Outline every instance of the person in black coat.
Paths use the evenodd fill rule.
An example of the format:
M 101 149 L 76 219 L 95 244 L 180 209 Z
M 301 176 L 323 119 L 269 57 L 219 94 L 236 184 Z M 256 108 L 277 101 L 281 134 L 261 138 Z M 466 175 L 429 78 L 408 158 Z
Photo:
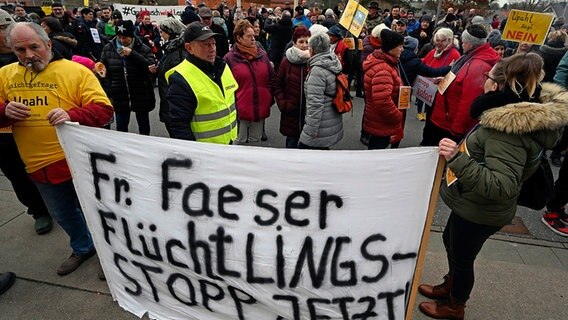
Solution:
M 155 58 L 150 49 L 134 36 L 134 26 L 131 20 L 124 20 L 117 23 L 115 27 L 116 35 L 104 48 L 101 57 L 101 61 L 106 67 L 107 72 L 103 82 L 103 86 L 114 107 L 115 111 L 117 130 L 127 132 L 130 119 L 131 110 L 135 112 L 140 134 L 149 135 L 150 131 L 149 112 L 155 108 L 155 100 L 152 77 L 149 68 L 154 64 Z
M 418 52 L 427 44 L 431 41 L 433 35 L 434 27 L 432 23 L 432 18 L 428 15 L 423 15 L 420 19 L 420 26 L 415 30 L 410 33 L 410 37 L 411 36 L 415 38 L 419 41 L 418 48 Z
M 553 82 L 556 70 L 562 58 L 568 49 L 565 44 L 568 40 L 568 35 L 563 31 L 559 30 L 555 31 L 548 36 L 548 40 L 545 45 L 540 46 L 538 53 L 542 58 L 544 62 L 544 70 L 545 74 L 543 82 Z
M 71 60 L 73 55 L 73 51 L 77 44 L 77 41 L 72 34 L 63 31 L 63 29 L 58 19 L 49 16 L 42 19 L 41 21 L 41 25 L 44 30 L 48 35 L 52 42 L 52 46 L 53 50 L 58 52 L 66 59 Z
M 281 19 L 276 22 L 270 19 L 265 22 L 264 30 L 271 35 L 271 43 L 270 48 L 268 54 L 270 59 L 274 64 L 275 70 L 278 70 L 278 67 L 284 55 L 285 49 L 289 42 L 291 41 L 293 32 L 293 24 L 291 19 L 291 15 L 287 11 L 283 11 Z
M 85 8 L 81 10 L 81 16 L 78 20 L 78 27 L 76 30 L 75 38 L 76 38 L 78 42 L 75 53 L 82 56 L 91 58 L 96 61 L 100 59 L 101 51 L 102 53 L 103 45 L 101 39 L 93 37 L 90 29 L 96 29 L 97 22 L 94 18 L 94 13 L 93 9 L 89 8 Z
M 165 73 L 172 68 L 176 66 L 184 60 L 186 55 L 185 53 L 183 33 L 185 28 L 185 25 L 174 17 L 170 17 L 160 22 L 160 29 L 162 32 L 162 39 L 165 41 L 162 46 L 163 50 L 163 55 L 157 67 L 158 90 L 160 98 L 159 115 L 160 121 L 164 123 L 171 138 L 172 135 L 169 112 L 169 103 L 167 102 L 168 84 L 165 77 Z
M 216 38 L 216 52 L 218 57 L 224 57 L 229 51 L 229 43 L 228 38 L 225 34 L 223 28 L 217 25 L 212 23 L 212 10 L 207 7 L 201 7 L 198 14 L 201 19 L 201 21 L 204 25 L 209 27 L 213 32 L 217 34 Z

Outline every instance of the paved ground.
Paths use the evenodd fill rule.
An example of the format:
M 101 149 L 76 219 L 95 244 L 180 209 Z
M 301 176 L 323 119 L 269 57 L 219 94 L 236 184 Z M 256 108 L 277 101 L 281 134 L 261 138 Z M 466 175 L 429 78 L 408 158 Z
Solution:
M 74 273 L 65 277 L 56 276 L 55 269 L 69 254 L 66 235 L 58 226 L 48 235 L 38 236 L 33 230 L 33 220 L 25 213 L 25 209 L 17 200 L 6 178 L 0 175 L 0 271 L 13 270 L 19 275 L 13 288 L 0 297 L 0 319 L 135 319 L 136 317 L 125 312 L 113 301 L 105 282 L 98 281 L 96 273 L 96 259 L 92 259 Z M 521 208 L 518 213 L 520 220 L 526 227 L 523 234 L 500 233 L 487 242 L 477 262 L 476 287 L 466 310 L 467 319 L 566 319 L 568 307 L 568 239 L 553 234 L 539 221 L 541 213 Z M 439 282 L 447 267 L 440 233 L 450 211 L 440 201 L 436 212 L 422 277 L 423 282 Z M 355 113 L 344 115 L 346 135 L 336 149 L 364 149 L 359 142 L 359 136 L 362 102 L 357 98 Z M 422 124 L 415 119 L 415 112 L 411 110 L 408 117 L 406 136 L 402 146 L 414 146 L 418 144 Z M 273 147 L 283 147 L 284 140 L 277 131 L 279 117 L 275 108 L 273 115 L 266 123 L 269 139 L 265 145 Z M 166 136 L 165 129 L 156 119 L 157 114 L 156 110 L 153 114 L 153 135 Z M 416 310 L 412 319 L 427 319 Z M 420 296 L 417 303 L 424 300 Z M 136 131 L 133 125 L 131 131 Z

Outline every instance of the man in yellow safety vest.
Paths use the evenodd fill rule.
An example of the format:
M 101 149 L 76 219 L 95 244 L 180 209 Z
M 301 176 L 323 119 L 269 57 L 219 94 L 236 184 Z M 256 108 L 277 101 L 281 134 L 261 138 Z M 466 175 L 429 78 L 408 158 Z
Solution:
M 216 56 L 216 33 L 212 32 L 210 28 L 200 22 L 190 23 L 184 33 L 185 49 L 188 54 L 186 59 L 178 65 L 167 72 L 165 76 L 169 84 L 167 98 L 170 107 L 171 129 L 171 137 L 180 139 L 223 144 L 229 144 L 237 138 L 237 119 L 235 103 L 235 92 L 238 86 L 227 64 L 220 58 Z

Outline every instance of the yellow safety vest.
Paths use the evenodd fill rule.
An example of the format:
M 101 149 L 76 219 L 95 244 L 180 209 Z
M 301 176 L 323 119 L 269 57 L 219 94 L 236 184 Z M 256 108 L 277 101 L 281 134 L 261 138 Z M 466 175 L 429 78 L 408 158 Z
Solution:
M 166 81 L 176 71 L 182 76 L 192 89 L 197 99 L 197 106 L 195 110 L 194 115 L 190 123 L 191 129 L 197 141 L 224 144 L 228 144 L 237 138 L 237 115 L 235 103 L 235 92 L 239 87 L 231 72 L 229 67 L 226 65 L 220 80 L 224 90 L 224 94 L 217 84 L 208 76 L 193 64 L 185 60 L 175 67 L 167 71 L 165 75 Z

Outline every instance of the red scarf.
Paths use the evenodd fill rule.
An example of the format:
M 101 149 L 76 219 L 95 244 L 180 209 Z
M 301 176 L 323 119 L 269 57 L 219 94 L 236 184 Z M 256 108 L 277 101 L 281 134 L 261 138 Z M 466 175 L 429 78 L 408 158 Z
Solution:
M 252 47 L 245 46 L 237 42 L 235 43 L 237 50 L 248 60 L 252 60 L 256 58 L 257 56 L 257 48 L 256 44 Z

